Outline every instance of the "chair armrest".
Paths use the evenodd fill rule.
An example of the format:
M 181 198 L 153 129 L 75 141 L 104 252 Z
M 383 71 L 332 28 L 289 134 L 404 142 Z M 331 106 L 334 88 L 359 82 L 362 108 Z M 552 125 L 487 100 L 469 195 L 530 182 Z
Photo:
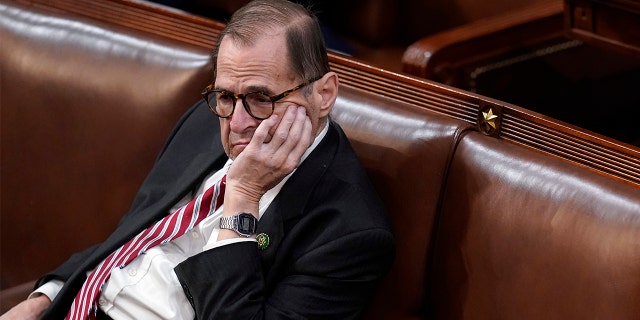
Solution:
M 459 80 L 458 70 L 467 65 L 489 61 L 510 52 L 547 42 L 551 39 L 563 37 L 563 4 L 561 0 L 551 0 L 537 3 L 527 7 L 477 21 L 428 36 L 419 40 L 408 47 L 405 51 L 402 59 L 403 71 L 410 74 L 455 86 Z
M 32 292 L 36 281 L 34 280 L 11 287 L 6 289 L 0 290 L 0 314 L 3 314 L 16 305 L 27 298 L 30 293 Z

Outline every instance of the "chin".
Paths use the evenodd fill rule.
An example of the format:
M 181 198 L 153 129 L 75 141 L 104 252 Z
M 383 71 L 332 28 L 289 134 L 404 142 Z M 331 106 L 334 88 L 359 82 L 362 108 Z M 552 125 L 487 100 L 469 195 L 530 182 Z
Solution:
M 242 145 L 244 146 L 237 146 L 233 147 L 229 153 L 229 157 L 233 160 L 244 150 L 246 146 Z

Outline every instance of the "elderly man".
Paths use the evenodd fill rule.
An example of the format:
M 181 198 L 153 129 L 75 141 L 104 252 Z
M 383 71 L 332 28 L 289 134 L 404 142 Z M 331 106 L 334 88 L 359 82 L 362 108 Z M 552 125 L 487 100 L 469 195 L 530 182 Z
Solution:
M 255 319 L 358 318 L 380 279 L 388 269 L 393 256 L 393 239 L 380 203 L 342 130 L 328 117 L 337 97 L 338 76 L 329 70 L 325 46 L 317 19 L 302 6 L 283 0 L 257 0 L 236 11 L 214 47 L 214 81 L 203 93 L 204 101 L 196 105 L 181 119 L 127 213 L 114 232 L 105 242 L 77 254 L 40 280 L 34 294 L 2 317 L 58 319 Z

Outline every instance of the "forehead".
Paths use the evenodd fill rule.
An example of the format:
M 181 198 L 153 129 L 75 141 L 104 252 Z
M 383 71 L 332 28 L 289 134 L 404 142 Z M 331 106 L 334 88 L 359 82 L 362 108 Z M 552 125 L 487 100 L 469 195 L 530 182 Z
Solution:
M 284 32 L 278 32 L 261 36 L 251 44 L 243 44 L 227 35 L 221 42 L 218 54 L 216 78 L 216 87 L 239 91 L 250 86 L 261 86 L 272 87 L 277 86 L 281 82 L 291 81 L 295 78 L 289 68 L 287 50 Z

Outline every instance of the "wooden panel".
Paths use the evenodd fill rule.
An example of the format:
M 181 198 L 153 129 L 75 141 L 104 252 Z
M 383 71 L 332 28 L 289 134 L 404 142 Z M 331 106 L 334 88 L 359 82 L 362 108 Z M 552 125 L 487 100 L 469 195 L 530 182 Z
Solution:
M 625 52 L 632 55 L 636 55 L 640 54 L 640 1 L 636 0 L 565 0 L 565 28 L 569 36 L 592 44 Z

